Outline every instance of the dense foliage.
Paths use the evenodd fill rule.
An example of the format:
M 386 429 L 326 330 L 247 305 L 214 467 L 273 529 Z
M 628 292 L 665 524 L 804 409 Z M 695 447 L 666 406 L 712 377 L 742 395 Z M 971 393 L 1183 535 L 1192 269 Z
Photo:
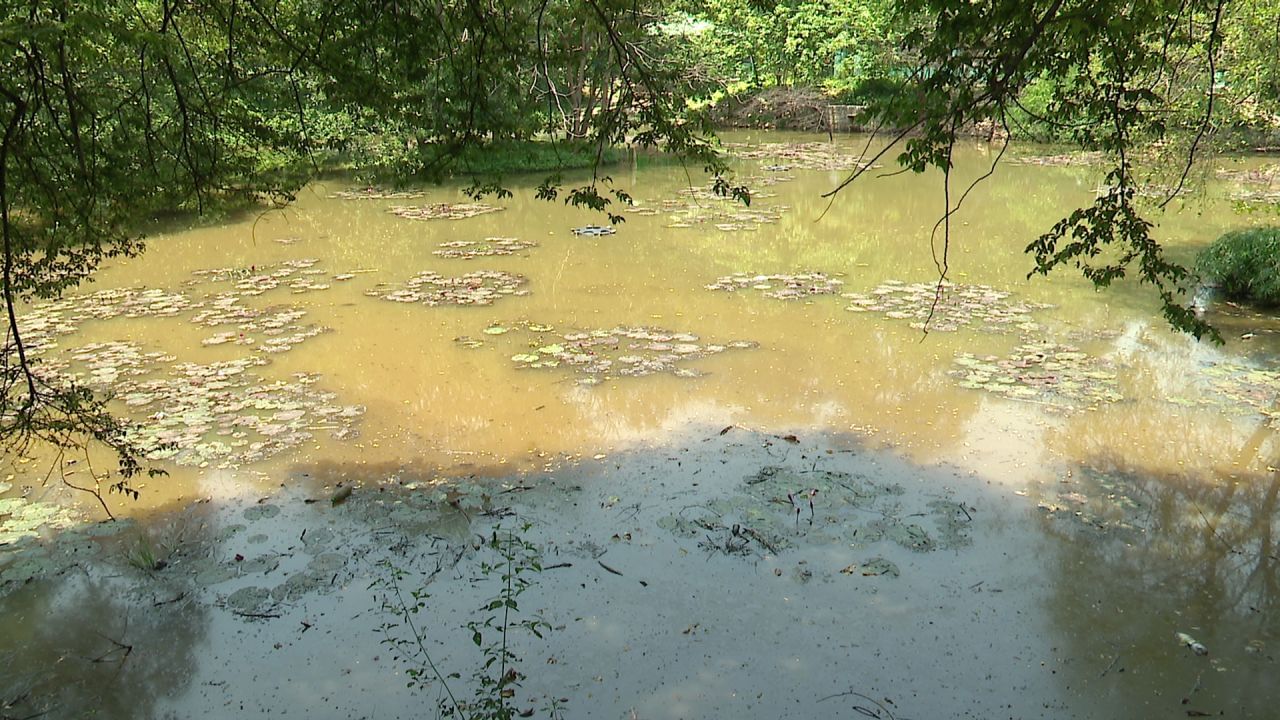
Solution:
M 1201 252 L 1197 258 L 1197 269 L 1206 279 L 1218 284 L 1225 297 L 1272 306 L 1280 305 L 1280 227 L 1239 230 L 1226 233 Z

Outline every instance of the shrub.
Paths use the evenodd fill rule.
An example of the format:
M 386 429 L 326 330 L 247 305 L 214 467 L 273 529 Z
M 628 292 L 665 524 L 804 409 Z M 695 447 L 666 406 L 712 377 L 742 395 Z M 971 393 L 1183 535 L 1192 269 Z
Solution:
M 1196 268 L 1206 280 L 1219 284 L 1224 295 L 1230 299 L 1246 300 L 1269 306 L 1280 305 L 1280 226 L 1233 231 L 1225 234 L 1198 254 Z

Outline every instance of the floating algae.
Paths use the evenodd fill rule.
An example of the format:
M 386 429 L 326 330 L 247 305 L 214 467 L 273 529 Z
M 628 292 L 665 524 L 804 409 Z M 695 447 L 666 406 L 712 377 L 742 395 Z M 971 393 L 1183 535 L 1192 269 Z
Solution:
M 957 367 L 947 373 L 958 380 L 960 387 L 988 391 L 1010 399 L 1035 402 L 1060 409 L 1114 402 L 1122 398 L 1117 385 L 1116 374 L 1109 364 L 1074 347 L 1049 341 L 1040 341 L 1021 344 L 1007 357 L 988 356 L 980 358 L 965 352 L 953 360 Z
M 489 305 L 501 297 L 527 295 L 528 291 L 522 287 L 527 283 L 523 276 L 501 271 L 478 271 L 455 277 L 446 277 L 434 271 L 424 271 L 406 281 L 403 286 L 393 287 L 381 284 L 367 291 L 366 295 L 396 302 L 409 303 L 420 303 L 428 306 L 447 305 Z
M 536 242 L 504 237 L 490 237 L 480 241 L 453 241 L 441 243 L 433 253 L 438 256 L 453 259 L 471 259 L 479 257 L 500 256 L 508 256 L 537 246 Z
M 503 208 L 480 203 L 436 203 L 419 206 L 392 206 L 388 211 L 398 217 L 414 220 L 431 220 L 444 219 L 453 220 L 470 218 L 485 214 L 501 211 Z
M 759 291 L 765 297 L 784 300 L 798 299 L 816 295 L 826 295 L 837 294 L 843 285 L 843 281 L 818 272 L 788 274 L 755 275 L 748 273 L 737 273 L 719 278 L 713 283 L 706 285 L 706 289 L 732 292 L 749 289 Z
M 1037 502 L 1037 506 L 1049 520 L 1053 520 L 1060 531 L 1073 533 L 1104 534 L 1122 541 L 1139 541 L 1152 531 L 1158 521 L 1148 506 L 1153 496 L 1142 485 L 1143 479 L 1134 475 L 1104 471 L 1090 466 L 1081 466 L 1056 487 L 1047 488 Z
M 841 296 L 852 301 L 847 310 L 855 312 L 878 312 L 889 318 L 911 321 L 911 327 L 943 332 L 951 332 L 967 327 L 993 332 L 1034 331 L 1040 327 L 1032 318 L 1032 311 L 1049 307 L 1043 304 L 1009 301 L 1011 294 L 988 286 L 930 282 L 909 284 L 891 279 L 867 293 L 846 293 Z
M 566 368 L 579 375 L 581 384 L 593 384 L 612 377 L 635 377 L 667 372 L 680 377 L 697 377 L 699 371 L 679 366 L 683 362 L 721 353 L 729 349 L 754 348 L 757 344 L 747 341 L 736 341 L 719 344 L 701 342 L 697 335 L 658 328 L 621 326 L 608 329 L 558 331 L 550 326 L 531 322 L 523 322 L 502 326 L 491 326 L 484 331 L 493 338 L 502 337 L 514 351 L 509 357 L 518 369 Z M 479 347 L 485 342 L 462 336 L 456 340 L 468 347 Z

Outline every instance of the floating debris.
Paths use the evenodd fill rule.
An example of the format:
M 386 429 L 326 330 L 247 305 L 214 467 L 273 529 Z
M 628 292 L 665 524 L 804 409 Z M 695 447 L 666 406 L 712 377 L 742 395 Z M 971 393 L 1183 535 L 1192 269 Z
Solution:
M 572 229 L 572 234 L 576 236 L 593 237 L 607 236 L 616 234 L 616 228 L 609 226 L 589 225 Z
M 359 189 L 333 192 L 329 197 L 334 199 L 353 200 L 394 200 L 415 199 L 424 198 L 427 192 L 420 190 L 411 190 L 395 191 L 373 187 Z
M 431 220 L 444 219 L 453 220 L 469 218 L 500 211 L 505 208 L 496 207 L 481 203 L 436 203 L 422 206 L 392 206 L 388 211 L 398 217 L 415 220 Z
M 419 303 L 430 306 L 445 305 L 490 305 L 495 300 L 504 296 L 520 296 L 529 294 L 523 287 L 527 282 L 523 276 L 500 271 L 478 271 L 455 277 L 446 277 L 434 271 L 423 271 L 408 280 L 403 286 L 391 288 L 383 283 L 364 293 L 369 296 L 402 303 Z
M 1191 636 L 1183 632 L 1177 632 L 1174 637 L 1180 645 L 1187 647 L 1197 656 L 1204 656 L 1209 654 L 1208 648 Z
M 439 244 L 439 249 L 432 252 L 437 256 L 454 259 L 471 259 L 479 257 L 498 256 L 508 256 L 537 246 L 536 242 L 504 237 L 490 237 L 480 241 L 452 241 Z
M 1008 302 L 1011 294 L 988 286 L 930 282 L 909 284 L 890 279 L 867 293 L 847 293 L 841 296 L 852 301 L 846 309 L 855 312 L 879 312 L 890 318 L 911 320 L 910 327 L 949 333 L 968 326 L 991 332 L 1032 332 L 1040 329 L 1030 313 L 1050 305 L 1026 302 Z
M 491 326 L 484 331 L 488 336 L 505 338 L 508 346 L 518 351 L 509 356 L 518 369 L 568 368 L 580 376 L 580 384 L 593 384 L 615 377 L 635 377 L 663 373 L 684 377 L 698 377 L 701 372 L 679 365 L 687 361 L 721 353 L 729 349 L 755 348 L 758 344 L 747 341 L 737 341 L 720 344 L 702 343 L 697 335 L 656 328 L 619 326 L 609 330 L 577 330 L 561 332 L 548 325 L 527 322 L 504 326 Z M 485 343 L 467 337 L 456 339 L 466 347 L 479 347 Z
M 958 367 L 948 372 L 963 388 L 984 390 L 1015 400 L 1038 402 L 1059 409 L 1115 402 L 1121 399 L 1114 369 L 1105 361 L 1082 352 L 1076 347 L 1049 341 L 1023 343 L 1005 358 L 990 356 L 980 358 L 968 353 L 957 356 L 953 361 Z
M 789 274 L 755 275 L 747 273 L 737 273 L 719 278 L 713 283 L 706 285 L 705 289 L 732 292 L 749 289 L 760 291 L 764 297 L 785 300 L 798 299 L 816 295 L 825 295 L 836 294 L 844 284 L 842 280 L 831 278 L 821 272 L 805 272 L 807 273 Z

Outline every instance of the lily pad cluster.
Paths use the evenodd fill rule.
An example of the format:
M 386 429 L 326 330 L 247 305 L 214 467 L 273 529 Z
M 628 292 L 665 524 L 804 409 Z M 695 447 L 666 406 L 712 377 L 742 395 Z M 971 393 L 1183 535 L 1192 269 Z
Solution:
M 406 303 L 419 303 L 430 306 L 445 305 L 489 305 L 501 297 L 527 295 L 529 290 L 523 288 L 527 282 L 523 276 L 506 272 L 485 270 L 469 273 L 455 277 L 444 276 L 434 271 L 424 271 L 409 279 L 403 286 L 393 287 L 381 284 L 369 290 L 366 295 L 392 301 Z
M 329 197 L 334 199 L 353 200 L 394 200 L 415 199 L 424 198 L 427 192 L 419 190 L 410 190 L 396 191 L 373 187 L 333 192 Z
M 1115 402 L 1122 399 L 1114 369 L 1109 363 L 1071 346 L 1049 341 L 1040 341 L 1021 344 L 1005 358 L 993 356 L 978 357 L 967 353 L 958 355 L 953 361 L 956 367 L 948 373 L 959 380 L 959 385 L 964 388 L 985 390 L 1010 399 L 1035 402 L 1061 409 Z
M 808 468 L 802 470 L 778 466 L 766 466 L 744 479 L 735 492 L 702 505 L 690 506 L 658 520 L 657 525 L 680 537 L 697 538 L 707 551 L 741 555 L 777 555 L 802 545 L 849 546 L 862 550 L 886 541 L 916 552 L 958 548 L 971 543 L 969 528 L 972 516 L 962 504 L 950 499 L 935 499 L 919 507 L 907 507 L 905 489 L 899 484 L 880 482 L 864 475 Z
M 70 510 L 57 504 L 35 501 L 19 496 L 12 497 L 0 497 L 0 547 L 12 545 L 24 538 L 39 536 L 41 528 L 67 528 L 77 520 Z M 12 485 L 0 481 L 0 496 L 10 491 Z
M 219 332 L 203 339 L 202 344 L 206 346 L 219 345 L 228 343 L 255 347 L 261 351 L 271 353 L 284 352 L 307 339 L 326 332 L 327 328 L 314 324 L 302 325 L 298 322 L 308 313 L 304 310 L 290 306 L 277 306 L 261 309 L 242 306 L 237 295 L 231 293 L 217 296 L 202 309 L 193 315 L 192 322 L 211 328 L 232 325 L 233 329 Z
M 432 252 L 437 256 L 454 259 L 471 259 L 479 257 L 500 256 L 508 256 L 537 246 L 536 242 L 506 237 L 490 237 L 480 241 L 452 241 L 439 244 L 439 249 Z
M 724 232 L 751 231 L 757 230 L 760 225 L 776 223 L 789 208 L 785 205 L 769 205 L 756 202 L 749 206 L 734 197 L 716 194 L 711 186 L 683 188 L 677 192 L 677 198 L 662 199 L 647 207 L 655 214 L 664 213 L 670 218 L 666 226 L 672 228 L 686 228 L 701 227 L 709 225 Z M 770 197 L 770 193 L 756 192 L 752 195 L 754 200 Z
M 568 368 L 578 375 L 580 384 L 595 384 L 614 377 L 634 377 L 665 373 L 683 377 L 696 377 L 702 374 L 698 370 L 680 366 L 684 362 L 721 353 L 729 349 L 756 348 L 756 342 L 736 341 L 719 344 L 702 342 L 697 335 L 649 327 L 620 326 L 610 329 L 562 331 L 540 323 L 522 322 L 508 325 L 492 325 L 483 332 L 492 338 L 504 337 L 506 346 L 518 350 L 509 357 L 518 369 Z M 486 342 L 462 336 L 456 340 L 468 347 L 479 347 Z
M 188 285 L 216 283 L 232 286 L 193 303 L 188 293 L 128 288 L 104 291 L 38 305 L 22 316 L 32 354 L 40 356 L 39 374 L 52 385 L 70 381 L 121 401 L 132 440 L 152 449 L 151 459 L 172 459 L 180 464 L 227 467 L 258 460 L 305 441 L 317 430 L 327 430 L 340 439 L 353 436 L 361 409 L 336 405 L 332 394 L 315 389 L 316 376 L 296 374 L 285 380 L 268 381 L 248 369 L 267 364 L 266 355 L 283 352 L 328 329 L 303 322 L 307 311 L 287 304 L 258 308 L 243 305 L 244 298 L 286 289 L 305 292 L 329 287 L 328 271 L 316 268 L 316 259 L 297 259 L 271 265 L 197 271 Z M 91 343 L 53 355 L 59 336 L 74 334 L 83 322 L 121 317 L 179 317 L 217 332 L 203 339 L 203 345 L 233 344 L 252 347 L 250 356 L 204 365 L 194 363 L 174 364 L 175 357 L 127 342 Z M 332 276 L 334 281 L 354 276 L 348 274 Z
M 265 380 L 249 369 L 266 363 L 260 357 L 251 357 L 208 364 L 185 363 L 177 365 L 169 378 L 122 382 L 117 388 L 118 396 L 137 418 L 129 436 L 144 446 L 156 448 L 148 456 L 152 460 L 167 459 L 183 465 L 232 467 L 263 459 L 311 439 L 316 431 L 327 431 L 337 438 L 351 437 L 353 422 L 363 414 L 363 407 L 336 405 L 334 394 L 314 389 L 318 377 L 303 373 L 293 374 L 289 380 Z
M 1216 176 L 1222 179 L 1244 184 L 1263 185 L 1272 185 L 1280 181 L 1280 164 L 1271 164 L 1261 167 L 1243 170 L 1227 169 L 1223 168 L 1216 171 Z
M 80 371 L 64 371 L 61 375 L 72 379 L 77 384 L 99 391 L 111 390 L 124 378 L 141 376 L 152 373 L 159 364 L 174 361 L 174 356 L 159 352 L 144 352 L 136 343 L 115 341 L 100 343 L 93 343 L 79 347 L 69 352 L 69 358 L 81 364 L 84 369 Z
M 1152 529 L 1152 516 L 1147 506 L 1151 496 L 1143 496 L 1139 479 L 1124 474 L 1107 472 L 1088 466 L 1082 466 L 1075 471 L 1070 479 L 1057 487 L 1046 488 L 1036 505 L 1048 518 L 1067 524 L 1066 529 L 1096 532 L 1101 531 L 1120 538 L 1136 537 Z
M 1084 151 L 1045 155 L 1028 155 L 1011 157 L 1004 161 L 1014 165 L 1029 165 L 1059 167 L 1077 167 L 1097 165 L 1105 161 L 1105 157 L 1101 152 L 1093 151 Z
M 738 158 L 760 160 L 768 163 L 762 168 L 771 172 L 785 172 L 793 169 L 812 170 L 850 170 L 871 166 L 858 154 L 838 144 L 815 142 L 793 143 L 726 144 L 731 154 Z
M 1280 203 L 1280 187 L 1272 188 L 1257 189 L 1251 188 L 1242 188 L 1232 192 L 1230 197 L 1234 200 L 1245 203 L 1252 203 L 1267 204 Z
M 453 220 L 469 218 L 500 211 L 505 208 L 492 206 L 482 203 L 436 203 L 419 206 L 392 206 L 388 211 L 398 217 L 415 220 L 431 220 L 444 219 Z
M 799 299 L 817 295 L 830 295 L 838 293 L 845 282 L 819 272 L 806 272 L 794 274 L 778 274 L 762 275 L 746 273 L 737 273 L 719 278 L 713 283 L 706 285 L 706 289 L 730 292 L 748 289 L 758 291 L 765 297 L 784 300 Z
M 27 352 L 32 355 L 39 355 L 58 346 L 57 337 L 76 333 L 86 321 L 119 318 L 172 317 L 198 306 L 187 294 L 159 289 L 117 288 L 81 295 L 64 297 L 54 301 L 37 304 L 26 310 L 19 319 Z
M 1203 365 L 1192 379 L 1194 391 L 1190 397 L 1175 396 L 1168 399 L 1175 404 L 1193 406 L 1210 406 L 1224 411 L 1254 413 L 1265 417 L 1270 425 L 1280 428 L 1280 370 L 1269 369 L 1237 360 L 1222 360 Z
M 946 283 L 906 283 L 890 279 L 867 293 L 847 293 L 841 296 L 851 301 L 847 309 L 854 312 L 879 312 L 890 318 L 910 321 L 911 328 L 927 328 L 931 331 L 950 332 L 969 327 L 994 332 L 1032 332 L 1040 327 L 1032 318 L 1033 311 L 1050 306 L 1034 303 L 1009 301 L 1010 293 L 987 286 Z

